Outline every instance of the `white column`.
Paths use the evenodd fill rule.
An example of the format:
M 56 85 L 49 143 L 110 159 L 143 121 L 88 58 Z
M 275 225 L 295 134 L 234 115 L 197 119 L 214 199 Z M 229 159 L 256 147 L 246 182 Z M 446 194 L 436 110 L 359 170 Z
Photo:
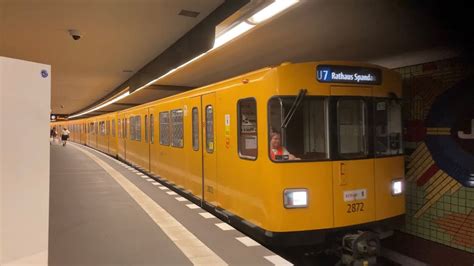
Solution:
M 51 88 L 51 77 L 50 66 L 42 64 L 0 57 L 0 265 L 16 265 L 33 263 L 39 265 L 47 265 L 48 251 L 49 198 L 49 124 Z

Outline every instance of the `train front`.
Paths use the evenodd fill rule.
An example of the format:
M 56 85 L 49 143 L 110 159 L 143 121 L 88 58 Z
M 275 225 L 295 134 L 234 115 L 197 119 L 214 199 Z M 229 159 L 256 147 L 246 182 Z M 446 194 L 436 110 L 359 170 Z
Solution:
M 273 191 L 272 209 L 276 215 L 268 222 L 269 234 L 280 242 L 287 243 L 296 238 L 301 243 L 315 243 L 328 241 L 328 236 L 333 236 L 339 233 L 356 234 L 358 230 L 384 231 L 393 228 L 393 224 L 399 224 L 405 211 L 404 182 L 404 162 L 402 144 L 401 96 L 401 82 L 398 73 L 371 65 L 337 62 L 291 64 L 279 66 L 276 70 L 277 94 L 268 98 L 268 148 L 269 166 L 266 174 L 269 178 L 269 190 Z

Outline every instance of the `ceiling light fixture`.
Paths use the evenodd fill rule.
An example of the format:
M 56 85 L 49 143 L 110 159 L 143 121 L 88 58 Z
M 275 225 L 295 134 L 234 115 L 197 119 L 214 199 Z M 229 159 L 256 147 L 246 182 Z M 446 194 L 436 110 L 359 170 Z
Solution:
M 213 46 L 211 50 L 213 50 L 229 42 L 242 34 L 256 26 L 251 24 L 250 24 L 244 21 L 235 26 L 216 38 Z
M 278 14 L 299 2 L 299 0 L 275 0 L 273 3 L 267 6 L 253 15 L 249 19 L 250 22 L 256 24 L 260 23 Z
M 97 110 L 103 108 L 120 100 L 121 100 L 130 95 L 130 93 L 131 92 L 127 91 L 125 93 L 106 102 L 94 108 L 78 114 L 73 115 L 68 117 L 69 119 L 72 118 L 79 117 Z

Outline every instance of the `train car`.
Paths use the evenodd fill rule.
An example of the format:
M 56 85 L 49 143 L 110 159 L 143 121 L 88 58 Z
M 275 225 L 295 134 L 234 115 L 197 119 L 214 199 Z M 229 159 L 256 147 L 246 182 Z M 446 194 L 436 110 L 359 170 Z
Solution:
M 224 81 L 111 114 L 117 118 L 118 134 L 116 156 L 174 184 L 190 194 L 206 208 L 214 211 L 242 230 L 249 233 L 262 242 L 270 244 L 309 244 L 322 243 L 335 234 L 367 229 L 391 228 L 402 221 L 405 212 L 404 181 L 404 162 L 402 145 L 401 104 L 401 80 L 398 73 L 375 65 L 358 63 L 325 61 L 295 64 L 285 63 L 279 66 L 266 68 Z M 85 118 L 90 128 L 97 128 L 97 123 Z M 89 138 L 87 145 L 97 147 L 94 138 Z

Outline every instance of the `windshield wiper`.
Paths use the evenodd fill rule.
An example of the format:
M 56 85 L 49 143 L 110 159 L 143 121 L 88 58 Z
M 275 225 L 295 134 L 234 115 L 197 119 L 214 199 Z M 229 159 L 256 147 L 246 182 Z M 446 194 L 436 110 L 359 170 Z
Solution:
M 301 89 L 299 92 L 299 93 L 292 105 L 287 114 L 283 120 L 281 127 L 282 128 L 287 128 L 288 125 L 294 115 L 301 104 L 303 100 L 305 95 L 306 95 L 307 91 L 306 89 Z

